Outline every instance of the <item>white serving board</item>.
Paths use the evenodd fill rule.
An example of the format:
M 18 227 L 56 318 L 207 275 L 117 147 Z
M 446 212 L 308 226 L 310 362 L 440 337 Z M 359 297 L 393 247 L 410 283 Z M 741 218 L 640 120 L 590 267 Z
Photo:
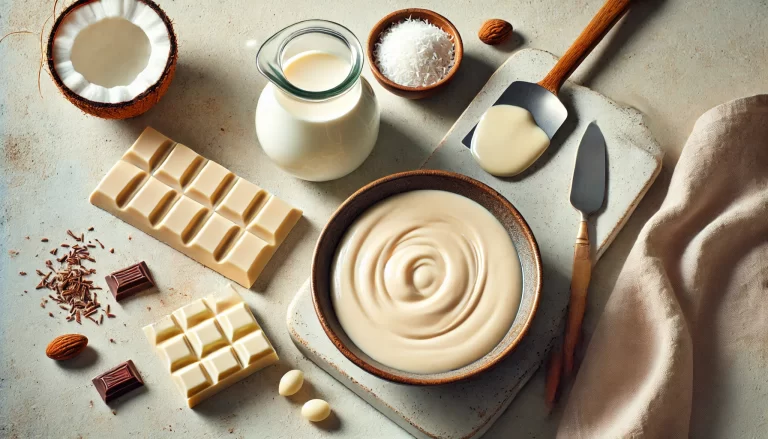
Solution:
M 638 111 L 620 106 L 598 93 L 569 82 L 565 84 L 559 95 L 569 111 L 569 116 L 548 150 L 530 169 L 518 177 L 501 179 L 488 175 L 474 161 L 470 152 L 461 142 L 487 108 L 493 104 L 510 83 L 517 80 L 535 82 L 544 77 L 557 60 L 552 54 L 528 48 L 517 53 L 498 69 L 460 117 L 422 167 L 448 170 L 468 175 L 493 187 L 513 203 L 528 222 L 539 244 L 544 267 L 543 294 L 535 320 L 523 343 L 501 364 L 478 378 L 461 383 L 437 387 L 413 387 L 390 383 L 370 375 L 346 359 L 327 338 L 315 315 L 307 281 L 288 308 L 287 325 L 294 342 L 305 355 L 354 392 L 414 436 L 421 438 L 475 438 L 481 436 L 503 412 L 541 364 L 559 330 L 567 306 L 573 248 L 579 217 L 569 204 L 568 195 L 576 151 L 582 135 L 591 121 L 597 121 L 606 139 L 608 159 L 608 186 L 605 205 L 592 223 L 590 233 L 596 246 L 596 260 L 605 251 L 654 180 L 661 168 L 661 152 Z

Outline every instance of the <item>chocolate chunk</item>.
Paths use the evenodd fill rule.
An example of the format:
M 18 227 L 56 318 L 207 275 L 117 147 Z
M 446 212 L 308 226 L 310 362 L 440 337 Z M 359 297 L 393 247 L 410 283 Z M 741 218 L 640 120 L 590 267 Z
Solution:
M 126 394 L 131 391 L 144 385 L 143 380 L 131 359 L 126 362 L 122 363 L 114 368 L 94 378 L 92 382 L 106 404 L 117 398 Z
M 110 289 L 116 300 L 120 301 L 125 298 L 143 291 L 155 285 L 147 266 L 145 262 L 144 261 L 115 272 L 109 275 L 105 278 Z

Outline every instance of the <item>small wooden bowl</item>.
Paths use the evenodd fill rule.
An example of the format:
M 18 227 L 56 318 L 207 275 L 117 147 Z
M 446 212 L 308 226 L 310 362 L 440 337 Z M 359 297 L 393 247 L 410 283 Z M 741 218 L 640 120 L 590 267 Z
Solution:
M 542 264 L 537 242 L 527 223 L 511 203 L 490 187 L 469 177 L 456 173 L 434 170 L 415 170 L 391 175 L 372 182 L 349 197 L 334 213 L 322 231 L 315 248 L 311 270 L 311 292 L 315 310 L 322 327 L 331 341 L 342 354 L 359 367 L 376 376 L 394 382 L 413 385 L 438 385 L 459 381 L 475 376 L 497 364 L 518 346 L 532 323 L 540 298 L 542 282 Z M 495 348 L 483 357 L 464 367 L 446 372 L 430 374 L 419 374 L 398 370 L 382 364 L 368 356 L 349 339 L 336 317 L 331 298 L 332 266 L 338 245 L 351 225 L 359 215 L 381 200 L 403 192 L 423 189 L 436 189 L 455 193 L 474 200 L 493 214 L 506 229 L 518 253 L 523 276 L 522 295 L 517 314 L 508 332 Z
M 432 95 L 444 87 L 452 80 L 460 65 L 463 55 L 463 45 L 461 37 L 455 26 L 446 18 L 436 12 L 425 9 L 410 8 L 396 11 L 389 14 L 380 20 L 369 33 L 367 45 L 367 55 L 371 71 L 378 82 L 387 90 L 399 96 L 409 99 L 421 99 Z M 445 77 L 432 85 L 423 87 L 409 87 L 398 84 L 386 78 L 380 71 L 376 65 L 374 54 L 375 45 L 379 42 L 381 33 L 392 25 L 403 21 L 408 18 L 425 20 L 438 27 L 453 37 L 454 47 L 454 65 Z

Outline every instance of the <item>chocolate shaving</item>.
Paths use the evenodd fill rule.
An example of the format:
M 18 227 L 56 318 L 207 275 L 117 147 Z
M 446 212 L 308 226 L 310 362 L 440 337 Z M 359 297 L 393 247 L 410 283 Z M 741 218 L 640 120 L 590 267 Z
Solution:
M 55 317 L 54 316 L 52 312 L 50 312 L 47 314 L 51 317 Z
M 75 241 L 79 242 L 83 242 L 83 235 L 81 232 L 80 236 L 75 235 L 71 230 L 67 229 L 67 235 L 71 236 Z
M 60 247 L 69 248 L 70 246 L 70 245 L 66 243 L 62 243 L 61 245 L 60 243 Z
M 87 244 L 87 247 L 90 248 L 96 248 L 96 246 L 92 244 Z
M 22 276 L 26 276 L 27 274 L 26 272 L 22 271 L 21 271 L 18 273 Z
M 101 249 L 104 249 L 105 247 L 98 239 L 94 239 L 94 241 L 98 243 L 100 245 Z
M 36 268 L 36 273 L 41 276 L 45 276 L 45 275 L 41 270 L 37 269 Z
M 50 254 L 55 256 L 57 254 L 58 248 L 59 247 L 55 248 L 54 248 L 49 252 Z
M 94 231 L 94 227 L 92 226 L 90 226 L 87 230 L 87 231 L 91 232 L 89 231 Z
M 45 237 L 41 239 L 41 242 L 49 242 L 49 239 Z
M 112 253 L 114 253 L 114 248 L 110 248 L 109 252 Z

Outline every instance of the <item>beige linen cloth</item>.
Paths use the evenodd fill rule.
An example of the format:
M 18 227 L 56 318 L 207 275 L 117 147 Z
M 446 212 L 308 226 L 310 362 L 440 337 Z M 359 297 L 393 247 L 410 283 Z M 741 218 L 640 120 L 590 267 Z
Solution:
M 557 437 L 566 438 L 634 437 L 657 438 L 713 437 L 716 423 L 729 424 L 730 418 L 749 419 L 753 427 L 724 425 L 729 431 L 740 432 L 736 437 L 768 437 L 768 214 L 768 94 L 736 100 L 714 108 L 699 118 L 686 144 L 673 175 L 667 196 L 658 212 L 644 226 L 622 270 L 589 345 L 564 412 Z

